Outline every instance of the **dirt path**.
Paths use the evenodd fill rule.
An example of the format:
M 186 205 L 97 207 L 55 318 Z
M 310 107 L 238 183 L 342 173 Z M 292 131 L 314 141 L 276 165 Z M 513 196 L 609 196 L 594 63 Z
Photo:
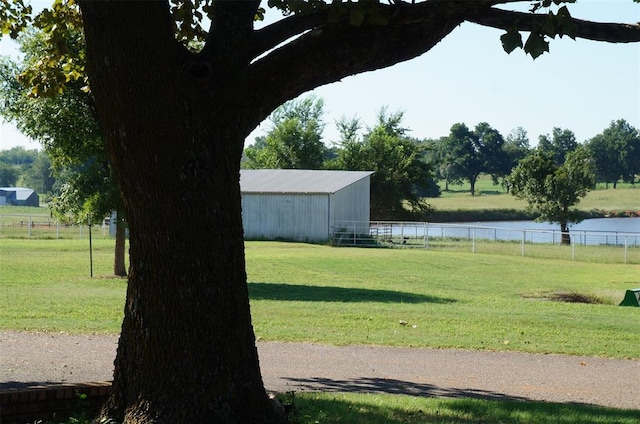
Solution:
M 266 388 L 275 391 L 339 391 L 401 393 L 424 396 L 465 397 L 478 397 L 490 399 L 535 400 L 592 404 L 622 408 L 640 409 L 640 361 L 551 355 L 435 349 L 387 348 L 363 346 L 333 347 L 313 344 L 260 342 L 258 346 L 263 377 Z M 69 383 L 106 381 L 111 379 L 118 336 L 71 335 L 44 333 L 0 332 L 0 390 L 44 383 Z

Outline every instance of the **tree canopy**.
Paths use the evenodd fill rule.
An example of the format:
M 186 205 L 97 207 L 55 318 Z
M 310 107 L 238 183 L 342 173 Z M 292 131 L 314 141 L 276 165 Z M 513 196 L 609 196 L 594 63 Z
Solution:
M 452 125 L 449 136 L 441 138 L 435 151 L 439 152 L 440 171 L 448 182 L 466 180 L 470 183 L 472 196 L 475 196 L 475 184 L 479 176 L 483 173 L 491 175 L 495 183 L 510 172 L 511 168 L 508 153 L 504 148 L 504 139 L 500 133 L 485 122 L 480 122 L 472 131 L 463 122 Z
M 402 112 L 388 113 L 386 108 L 381 108 L 378 114 L 376 125 L 371 128 L 360 138 L 358 134 L 360 124 L 358 119 L 343 119 L 339 124 L 342 139 L 335 160 L 329 163 L 328 167 L 345 170 L 375 171 L 371 178 L 371 218 L 377 220 L 396 220 L 406 218 L 408 209 L 414 214 L 423 215 L 432 209 L 422 200 L 420 192 L 432 190 L 435 185 L 430 166 L 422 160 L 427 146 L 405 135 L 408 129 L 402 127 Z
M 290 101 L 279 107 L 270 116 L 273 127 L 259 145 L 246 148 L 245 153 L 247 159 L 245 166 L 252 169 L 267 168 L 294 169 L 322 169 L 327 149 L 322 140 L 322 131 L 324 126 L 322 122 L 323 106 L 323 99 L 310 97 Z
M 566 154 L 565 162 L 559 165 L 553 152 L 539 148 L 520 161 L 509 177 L 512 194 L 518 198 L 526 200 L 530 207 L 538 211 L 540 215 L 539 219 L 560 224 L 563 244 L 570 244 L 569 228 L 567 224 L 581 221 L 582 216 L 577 210 L 572 208 L 580 201 L 595 184 L 595 169 L 590 152 L 582 146 Z
M 640 25 L 575 20 L 569 12 L 571 0 L 429 0 L 413 2 L 271 0 L 267 6 L 281 10 L 286 17 L 256 30 L 253 21 L 264 13 L 259 0 L 225 1 L 212 0 L 132 2 L 93 0 L 58 0 L 35 18 L 29 18 L 30 6 L 23 0 L 0 3 L 0 29 L 14 38 L 27 26 L 34 25 L 44 30 L 48 52 L 40 67 L 50 72 L 22 73 L 21 80 L 36 95 L 56 95 L 74 80 L 90 91 L 124 206 L 130 231 L 130 269 L 123 323 L 116 357 L 112 392 L 101 417 L 127 423 L 215 422 L 220 423 L 283 423 L 287 418 L 268 398 L 262 382 L 250 314 L 244 257 L 239 172 L 244 140 L 253 129 L 282 104 L 312 89 L 360 73 L 383 68 L 424 54 L 465 21 L 504 30 L 501 40 L 506 52 L 521 47 L 534 58 L 547 51 L 551 37 L 565 36 L 620 43 L 640 41 Z M 70 34 L 83 34 L 87 55 L 68 39 Z M 515 10 L 517 5 L 529 5 L 530 12 Z
M 0 94 L 4 100 L 0 105 L 0 115 L 15 123 L 21 132 L 40 142 L 51 162 L 37 180 L 44 180 L 44 186 L 36 181 L 28 186 L 41 193 L 52 192 L 51 210 L 61 219 L 84 224 L 100 222 L 114 211 L 122 212 L 123 208 L 110 165 L 92 97 L 86 88 L 86 81 L 72 79 L 54 93 L 48 92 L 42 96 L 33 91 L 33 81 L 47 81 L 51 76 L 52 70 L 41 65 L 49 60 L 49 40 L 45 31 L 38 29 L 32 29 L 20 35 L 18 39 L 24 58 L 19 62 L 0 57 Z M 121 216 L 116 221 L 118 227 L 114 266 L 114 275 L 126 275 L 123 222 Z M 76 64 L 84 66 L 80 61 L 85 51 L 84 40 L 79 28 L 65 32 L 65 44 L 73 47 L 77 53 Z M 53 178 L 52 172 L 57 180 L 57 190 L 52 190 Z
M 574 133 L 571 130 L 554 127 L 551 135 L 547 134 L 539 135 L 538 146 L 539 149 L 550 153 L 554 158 L 556 164 L 560 165 L 564 163 L 566 155 L 574 150 L 579 146 Z
M 588 140 L 586 145 L 591 152 L 594 158 L 598 182 L 612 183 L 614 188 L 616 188 L 617 182 L 621 179 L 626 182 L 634 182 L 636 174 L 640 173 L 640 132 L 623 119 L 611 122 L 610 126 L 601 133 Z

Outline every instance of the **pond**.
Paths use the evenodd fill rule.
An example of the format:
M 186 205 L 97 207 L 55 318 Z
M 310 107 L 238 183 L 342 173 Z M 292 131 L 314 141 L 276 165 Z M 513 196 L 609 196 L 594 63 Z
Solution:
M 577 231 L 604 232 L 615 233 L 640 233 L 640 218 L 595 218 L 585 220 L 579 223 L 570 225 L 570 232 Z M 555 223 L 528 221 L 490 221 L 488 222 L 464 223 L 465 225 L 469 224 L 503 228 L 516 229 L 545 230 L 559 230 L 559 224 Z
M 411 238 L 444 238 L 505 240 L 522 241 L 536 243 L 559 243 L 561 236 L 559 225 L 545 222 L 525 221 L 490 221 L 492 222 L 440 223 L 389 223 L 371 223 L 370 230 L 371 235 L 375 237 Z M 588 245 L 640 245 L 640 218 L 599 218 L 586 220 L 570 226 L 570 233 L 573 243 Z

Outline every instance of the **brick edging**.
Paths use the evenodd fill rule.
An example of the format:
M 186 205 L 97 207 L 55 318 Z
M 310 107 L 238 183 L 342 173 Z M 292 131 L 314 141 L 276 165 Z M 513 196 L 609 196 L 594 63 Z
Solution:
M 43 421 L 64 419 L 75 413 L 85 412 L 94 414 L 107 399 L 111 390 L 111 382 L 94 382 L 86 383 L 39 385 L 16 389 L 0 390 L 0 424 L 23 424 Z

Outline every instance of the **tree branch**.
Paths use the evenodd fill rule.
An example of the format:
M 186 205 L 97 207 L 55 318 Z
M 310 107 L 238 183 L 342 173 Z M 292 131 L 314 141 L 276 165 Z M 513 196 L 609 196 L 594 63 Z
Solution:
M 548 15 L 515 12 L 496 9 L 495 5 L 521 2 L 525 0 L 430 0 L 414 4 L 402 1 L 376 5 L 377 9 L 366 19 L 354 24 L 353 13 L 359 13 L 356 7 L 367 7 L 365 3 L 332 3 L 349 9 L 336 16 L 335 10 L 325 8 L 287 18 L 255 32 L 251 45 L 253 59 L 250 65 L 238 76 L 244 83 L 236 98 L 260 117 L 265 118 L 275 107 L 305 92 L 326 84 L 336 82 L 345 77 L 383 68 L 414 58 L 428 51 L 465 20 L 506 30 L 538 30 Z M 594 23 L 566 17 L 576 28 L 576 36 L 600 41 L 623 42 L 640 41 L 640 28 L 634 25 Z M 376 22 L 368 18 L 375 13 Z
M 481 25 L 506 30 L 515 28 L 520 31 L 534 31 L 538 29 L 542 22 L 546 19 L 547 15 L 543 14 L 536 14 L 502 10 L 497 8 L 487 8 L 476 11 L 478 12 L 470 15 L 465 20 Z M 640 42 L 640 25 L 636 24 L 610 23 L 603 23 L 571 18 L 570 22 L 575 25 L 575 31 L 574 36 L 585 39 L 616 43 Z
M 337 81 L 345 77 L 390 66 L 416 57 L 429 50 L 463 21 L 468 10 L 486 6 L 486 2 L 457 1 L 453 2 L 425 2 L 414 5 L 389 6 L 384 9 L 387 25 L 350 25 L 349 21 L 316 25 L 309 31 L 253 63 L 247 71 L 250 75 L 242 79 L 250 82 L 245 88 L 246 95 L 251 99 L 247 103 L 260 109 L 265 118 L 271 110 L 282 103 L 316 87 Z M 272 34 L 293 34 L 293 26 L 310 28 L 314 19 L 318 19 L 318 15 L 308 20 L 290 20 L 291 28 L 283 27 Z
M 307 31 L 328 25 L 341 25 L 352 28 L 355 26 L 350 22 L 350 14 L 358 10 L 363 11 L 367 5 L 363 3 L 348 3 L 328 4 L 325 8 L 317 9 L 312 12 L 296 14 L 276 22 L 262 29 L 255 31 L 253 55 L 258 56 L 275 47 L 286 40 L 302 34 Z M 399 1 L 391 5 L 383 4 L 376 4 L 378 16 L 388 21 L 388 25 L 377 24 L 377 26 L 397 26 L 430 21 L 434 11 L 473 11 L 504 2 L 516 2 L 524 0 L 461 0 L 455 1 L 433 0 L 412 4 Z M 337 9 L 342 10 L 330 17 Z
M 295 15 L 285 18 L 254 32 L 254 40 L 251 53 L 253 57 L 259 56 L 269 50 L 274 48 L 279 44 L 290 38 L 298 35 L 317 26 L 327 22 L 327 11 L 317 11 L 311 14 Z

